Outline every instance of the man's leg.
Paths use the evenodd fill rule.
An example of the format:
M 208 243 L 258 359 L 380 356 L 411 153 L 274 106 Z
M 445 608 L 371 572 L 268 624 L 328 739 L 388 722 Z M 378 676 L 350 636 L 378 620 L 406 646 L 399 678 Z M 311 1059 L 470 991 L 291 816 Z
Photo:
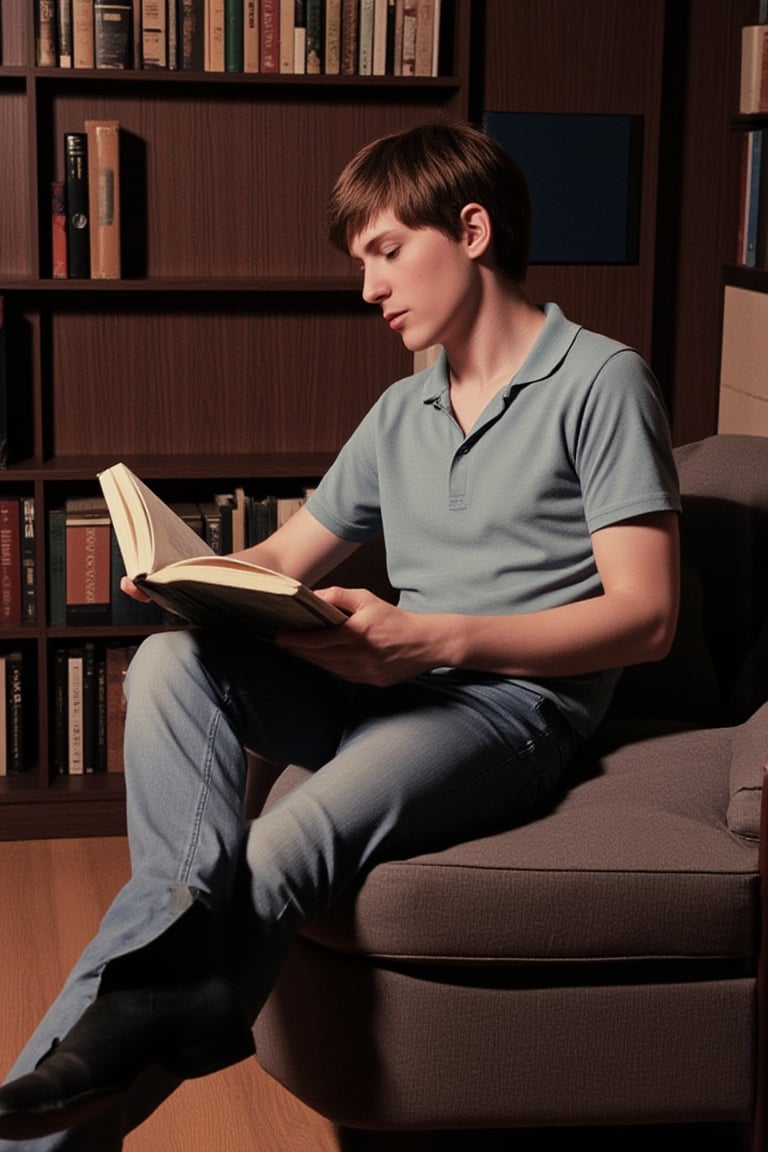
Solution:
M 255 944 L 248 959 L 255 1012 L 269 993 L 297 929 L 319 917 L 349 885 L 381 860 L 411 856 L 506 827 L 529 816 L 555 791 L 578 745 L 571 729 L 552 703 L 523 688 L 490 679 L 471 680 L 456 674 L 434 673 L 390 690 L 361 689 L 358 694 L 358 719 L 350 723 L 334 758 L 250 826 L 246 854 L 250 883 L 250 912 Z
M 272 758 L 297 758 L 316 765 L 333 753 L 338 740 L 344 690 L 330 678 L 268 645 L 186 632 L 153 635 L 139 650 L 129 673 L 126 731 L 126 786 L 132 878 L 113 901 L 96 936 L 78 961 L 62 991 L 21 1054 L 9 1076 L 10 1081 L 33 1069 L 58 1038 L 64 1037 L 96 999 L 105 973 L 110 977 L 116 967 L 130 968 L 124 957 L 154 956 L 152 942 L 171 937 L 194 908 L 206 907 L 215 923 L 226 922 L 242 848 L 242 806 L 246 769 L 243 741 Z M 24 1142 L 28 1152 L 81 1146 L 62 1134 Z M 201 965 L 189 948 L 176 948 L 176 954 L 189 957 L 195 970 Z M 199 933 L 198 949 L 214 935 Z M 20 1147 L 0 1140 L 0 1150 Z M 106 1129 L 107 1120 L 99 1118 L 95 1129 Z M 121 1145 L 102 1143 L 101 1152 Z

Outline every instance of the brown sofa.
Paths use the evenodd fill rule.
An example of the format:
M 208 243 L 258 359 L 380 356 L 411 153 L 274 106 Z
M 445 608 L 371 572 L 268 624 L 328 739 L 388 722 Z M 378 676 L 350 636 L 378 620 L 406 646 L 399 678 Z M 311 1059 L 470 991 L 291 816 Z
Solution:
M 676 642 L 664 663 L 627 670 L 609 717 L 558 801 L 534 822 L 442 851 L 376 867 L 358 890 L 303 934 L 255 1028 L 258 1061 L 299 1098 L 340 1126 L 342 1147 L 439 1147 L 423 1140 L 367 1143 L 352 1131 L 407 1132 L 571 1126 L 714 1124 L 756 1150 L 765 1148 L 762 1112 L 765 1028 L 759 1014 L 761 895 L 758 840 L 761 789 L 768 739 L 768 438 L 722 435 L 676 450 L 683 492 L 683 604 Z M 291 766 L 275 784 L 275 795 L 301 781 L 304 771 Z

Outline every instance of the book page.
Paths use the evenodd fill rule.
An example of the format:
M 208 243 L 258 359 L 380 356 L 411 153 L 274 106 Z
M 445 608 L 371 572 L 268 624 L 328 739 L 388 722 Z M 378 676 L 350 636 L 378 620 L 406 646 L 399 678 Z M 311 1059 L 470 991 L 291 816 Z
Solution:
M 124 465 L 117 464 L 99 476 L 128 575 L 132 578 L 147 574 L 180 560 L 214 554 L 208 545 L 158 497 Z

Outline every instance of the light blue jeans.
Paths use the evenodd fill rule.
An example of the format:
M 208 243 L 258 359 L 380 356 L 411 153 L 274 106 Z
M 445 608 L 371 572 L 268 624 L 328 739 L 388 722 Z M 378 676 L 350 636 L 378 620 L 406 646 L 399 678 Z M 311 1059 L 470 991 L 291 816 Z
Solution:
M 342 682 L 278 649 L 245 636 L 181 631 L 155 634 L 140 647 L 128 674 L 125 758 L 128 830 L 132 871 L 58 997 L 21 1054 L 9 1079 L 28 1071 L 95 999 L 105 965 L 156 940 L 199 898 L 221 917 L 227 949 L 239 953 L 241 987 L 254 1017 L 268 995 L 298 928 L 319 916 L 376 861 L 409 856 L 492 831 L 525 817 L 556 788 L 577 747 L 571 728 L 549 700 L 525 688 L 488 676 L 439 670 L 386 690 Z M 176 1086 L 171 1077 L 150 1073 L 140 1079 L 121 1108 L 80 1129 L 24 1143 L 27 1151 L 116 1152 L 124 1135 Z M 246 778 L 246 746 L 275 763 L 299 763 L 313 770 L 307 781 L 244 829 L 243 806 Z M 19 1150 L 19 1142 L 0 1141 L 0 1152 Z

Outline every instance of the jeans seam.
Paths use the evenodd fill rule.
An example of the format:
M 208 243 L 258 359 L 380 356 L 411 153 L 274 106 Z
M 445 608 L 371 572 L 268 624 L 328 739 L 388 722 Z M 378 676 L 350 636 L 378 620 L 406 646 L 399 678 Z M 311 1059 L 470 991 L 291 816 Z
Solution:
M 221 708 L 216 708 L 214 718 L 210 726 L 206 746 L 206 751 L 198 799 L 188 848 L 183 865 L 180 872 L 180 883 L 187 883 L 193 867 L 193 863 L 199 844 L 199 840 L 203 817 L 210 793 L 212 773 L 213 749 L 222 714 Z

